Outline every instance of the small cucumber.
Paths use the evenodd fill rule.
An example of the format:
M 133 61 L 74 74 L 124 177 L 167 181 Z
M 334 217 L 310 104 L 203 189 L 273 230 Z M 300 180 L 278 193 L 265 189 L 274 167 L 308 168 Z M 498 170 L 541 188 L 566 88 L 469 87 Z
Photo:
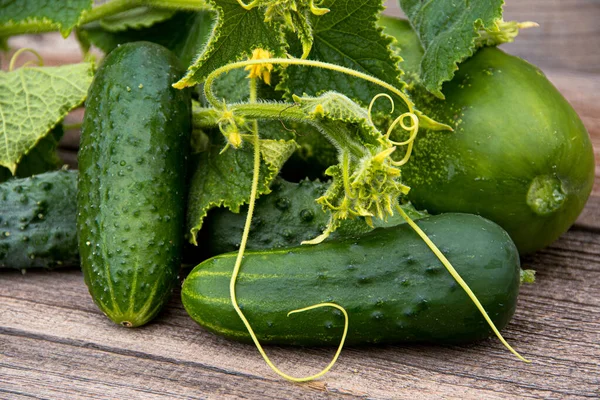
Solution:
M 183 238 L 185 198 L 185 168 L 191 125 L 191 102 L 189 92 L 174 89 L 171 85 L 181 77 L 183 72 L 176 57 L 161 45 L 145 42 L 135 42 L 120 46 L 109 54 L 99 69 L 89 90 L 83 124 L 79 158 L 79 183 L 77 224 L 82 267 L 86 283 L 95 302 L 111 320 L 128 327 L 139 326 L 153 318 L 164 305 L 177 281 Z
M 78 265 L 79 261 L 75 226 L 76 214 L 77 171 L 59 170 L 21 179 L 12 179 L 0 184 L 0 269 L 6 268 L 23 269 L 40 267 L 49 268 Z
M 262 196 L 256 201 L 251 228 L 246 247 L 249 250 L 263 250 L 296 246 L 321 234 L 329 221 L 329 216 L 315 200 L 326 192 L 329 183 L 304 179 L 298 183 L 289 182 L 278 177 L 271 186 L 271 193 Z M 215 209 L 210 212 L 202 228 L 199 241 L 203 243 L 203 250 L 210 256 L 236 251 L 239 249 L 247 212 L 247 205 L 237 214 L 223 208 Z M 345 220 L 338 230 L 332 234 L 331 238 L 361 234 L 372 230 L 363 219 Z M 375 227 L 392 226 L 405 222 L 398 214 L 386 221 L 374 220 Z M 415 210 L 410 204 L 401 205 L 413 221 L 428 215 Z
M 348 344 L 411 342 L 470 342 L 488 337 L 491 333 L 487 323 L 468 296 L 449 274 L 438 259 L 407 223 L 389 228 L 379 228 L 358 238 L 335 240 L 316 245 L 266 251 L 246 252 L 236 286 L 238 302 L 260 341 L 267 343 L 302 345 L 334 345 L 339 342 L 345 319 L 337 309 L 321 308 L 287 317 L 289 311 L 324 302 L 333 302 L 345 308 L 349 316 Z M 501 329 L 507 325 L 515 310 L 520 281 L 520 262 L 516 247 L 506 232 L 496 224 L 479 216 L 467 214 L 444 214 L 421 219 L 417 223 L 447 257 L 478 298 L 497 328 Z M 205 261 L 193 269 L 183 284 L 182 299 L 185 309 L 197 323 L 209 330 L 234 340 L 249 341 L 249 335 L 233 307 L 229 295 L 229 284 L 237 253 L 228 253 Z

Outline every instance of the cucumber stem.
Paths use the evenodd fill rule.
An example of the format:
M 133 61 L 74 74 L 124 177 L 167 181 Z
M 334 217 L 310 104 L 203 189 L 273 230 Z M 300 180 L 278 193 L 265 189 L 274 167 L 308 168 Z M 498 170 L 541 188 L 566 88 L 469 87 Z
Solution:
M 523 357 L 509 345 L 500 333 L 475 295 L 466 283 L 448 260 L 438 248 L 416 223 L 410 218 L 398 204 L 396 204 L 396 209 L 402 217 L 421 238 L 442 263 L 451 275 L 467 294 L 483 316 L 490 327 L 498 338 L 506 348 L 522 361 L 529 363 L 531 362 Z

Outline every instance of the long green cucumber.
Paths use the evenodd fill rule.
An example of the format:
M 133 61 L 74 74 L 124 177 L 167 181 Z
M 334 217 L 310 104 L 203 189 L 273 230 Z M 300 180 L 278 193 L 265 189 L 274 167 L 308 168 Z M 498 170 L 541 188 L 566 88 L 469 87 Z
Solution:
M 83 124 L 79 160 L 80 167 L 77 224 L 82 267 L 86 283 L 96 304 L 114 322 L 130 327 L 142 325 L 154 317 L 164 305 L 177 281 L 183 240 L 185 197 L 185 167 L 191 123 L 191 100 L 188 92 L 174 89 L 171 85 L 181 77 L 183 71 L 174 55 L 160 45 L 146 42 L 134 42 L 118 47 L 108 55 L 99 69 L 89 90 Z
M 41 267 L 50 269 L 65 266 L 78 265 L 79 261 L 75 224 L 76 216 L 76 203 L 77 175 L 76 171 L 59 170 L 21 179 L 12 179 L 0 184 L 0 268 L 24 269 Z
M 407 223 L 389 228 L 380 228 L 357 238 L 330 241 L 315 245 L 265 251 L 246 252 L 236 286 L 238 303 L 252 326 L 259 340 L 265 343 L 300 345 L 336 345 L 341 337 L 344 319 L 340 311 L 330 308 L 322 308 L 286 317 L 289 311 L 324 302 L 333 302 L 345 308 L 349 316 L 348 344 L 411 342 L 469 342 L 489 337 L 491 330 L 477 308 L 428 247 Z M 496 224 L 479 216 L 464 214 L 443 214 L 422 219 L 416 222 L 447 257 L 478 298 L 492 320 L 500 330 L 507 325 L 515 310 L 519 287 L 520 263 L 516 247 L 506 232 Z M 229 283 L 237 253 L 229 253 L 206 260 L 193 269 L 183 284 L 182 299 L 185 309 L 198 324 L 209 330 L 234 340 L 249 341 L 249 335 L 233 307 L 229 295 Z

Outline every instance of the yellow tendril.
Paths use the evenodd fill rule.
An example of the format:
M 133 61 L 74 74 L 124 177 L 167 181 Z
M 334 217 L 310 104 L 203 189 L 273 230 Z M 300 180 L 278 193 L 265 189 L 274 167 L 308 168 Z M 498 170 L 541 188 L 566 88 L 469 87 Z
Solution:
M 392 162 L 392 165 L 397 166 L 401 166 L 407 163 L 412 153 L 414 142 L 418 133 L 419 127 L 419 119 L 414 113 L 408 112 L 401 115 L 395 120 L 393 122 L 386 134 L 386 138 L 388 139 L 394 127 L 399 123 L 402 128 L 410 133 L 409 139 L 403 142 L 399 142 L 391 141 L 391 143 L 397 146 L 407 146 L 406 152 L 402 160 Z M 405 125 L 404 120 L 407 116 L 411 119 L 412 125 L 410 126 Z
M 383 97 L 387 98 L 390 102 L 391 106 L 391 110 L 390 113 L 393 113 L 395 108 L 395 104 L 393 99 L 392 98 L 392 97 L 387 94 L 383 93 L 380 93 L 375 96 L 374 96 L 369 105 L 367 110 L 368 120 L 373 126 L 374 124 L 372 120 L 372 108 L 377 99 Z
M 21 55 L 26 52 L 29 52 L 33 54 L 37 57 L 38 61 L 38 66 L 43 66 L 44 64 L 42 56 L 36 51 L 34 49 L 30 48 L 21 48 L 14 53 L 10 61 L 8 69 L 9 72 L 14 70 L 14 67 L 16 62 L 20 55 Z M 29 61 L 22 66 L 24 67 L 28 66 L 31 62 L 32 61 Z
M 315 15 L 319 15 L 317 16 L 323 15 L 331 11 L 327 8 L 318 7 L 314 5 L 314 0 L 311 0 L 309 5 L 311 12 Z
M 402 114 L 394 120 L 383 137 L 380 141 L 382 144 L 395 146 L 394 148 L 402 146 L 408 146 L 405 155 L 402 160 L 390 163 L 395 167 L 404 165 L 409 159 L 412 153 L 413 143 L 417 135 L 419 126 L 419 119 L 411 107 L 409 107 L 410 111 Z M 383 97 L 387 98 L 391 104 L 391 109 L 390 113 L 393 113 L 395 104 L 393 99 L 388 94 L 382 93 L 378 93 L 370 102 L 367 112 L 369 124 L 375 125 L 372 120 L 372 109 L 375 102 L 378 98 Z M 390 139 L 390 136 L 393 130 L 398 124 L 405 130 L 410 133 L 409 139 L 402 142 L 397 142 Z M 411 119 L 412 124 L 408 127 L 404 121 L 407 117 Z M 392 151 L 385 155 L 388 156 L 394 151 Z
M 260 147 L 258 129 L 258 122 L 254 119 L 252 129 L 253 133 L 254 157 L 253 176 L 249 206 L 240 247 L 233 270 L 230 282 L 230 297 L 233 307 L 245 326 L 256 347 L 266 363 L 275 373 L 288 380 L 295 382 L 303 382 L 319 378 L 329 371 L 336 362 L 340 354 L 346 339 L 349 323 L 348 315 L 345 309 L 341 306 L 337 304 L 329 302 L 321 303 L 303 308 L 290 311 L 287 315 L 288 317 L 292 314 L 303 312 L 318 308 L 327 307 L 332 307 L 337 309 L 343 313 L 345 321 L 344 329 L 340 343 L 336 352 L 330 363 L 322 370 L 316 374 L 310 376 L 300 377 L 294 377 L 285 373 L 275 366 L 266 353 L 255 334 L 249 322 L 241 310 L 237 302 L 236 291 L 236 282 L 241 266 L 249 233 L 256 200 L 258 188 L 260 165 Z M 257 83 L 256 78 L 250 78 L 250 103 L 256 102 L 257 98 Z
M 498 338 L 507 349 L 517 357 L 523 361 L 529 363 L 530 361 L 524 358 L 509 345 L 500 333 L 475 295 L 467 284 L 444 255 L 425 233 L 423 231 L 404 211 L 397 203 L 396 205 L 396 209 L 402 217 L 421 238 L 441 262 L 451 275 L 466 293 L 478 309 L 490 327 Z
M 260 1 L 261 0 L 255 0 L 248 4 L 246 4 L 242 1 L 244 0 L 237 0 L 238 4 L 243 8 L 248 11 L 254 8 L 259 5 Z

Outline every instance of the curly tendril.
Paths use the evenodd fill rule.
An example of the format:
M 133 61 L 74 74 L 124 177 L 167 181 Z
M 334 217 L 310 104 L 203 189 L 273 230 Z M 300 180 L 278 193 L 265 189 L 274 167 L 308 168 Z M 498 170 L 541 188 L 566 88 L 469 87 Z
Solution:
M 314 375 L 302 377 L 294 377 L 285 373 L 275 366 L 266 353 L 255 334 L 251 325 L 238 305 L 236 294 L 236 284 L 243 258 L 250 230 L 258 189 L 260 166 L 260 147 L 258 127 L 258 121 L 252 120 L 252 140 L 254 148 L 253 159 L 253 176 L 248 211 L 240 246 L 230 281 L 230 297 L 233 307 L 245 326 L 256 347 L 266 363 L 275 373 L 288 380 L 295 382 L 303 382 L 316 379 L 327 373 L 333 366 L 336 362 L 344 345 L 348 330 L 349 322 L 348 314 L 344 308 L 337 304 L 329 302 L 317 304 L 303 308 L 290 311 L 286 316 L 324 307 L 332 307 L 343 313 L 345 321 L 343 333 L 338 348 L 331 361 L 324 369 Z M 257 77 L 250 74 L 250 103 L 256 103 L 257 99 Z
M 407 146 L 405 154 L 402 160 L 398 161 L 393 161 L 391 164 L 396 167 L 401 166 L 407 163 L 412 153 L 413 143 L 416 138 L 419 128 L 419 119 L 415 113 L 411 111 L 399 115 L 392 123 L 383 137 L 385 144 L 391 145 L 395 146 L 394 149 L 398 147 Z M 394 100 L 388 94 L 380 93 L 374 96 L 369 105 L 368 110 L 368 121 L 373 125 L 372 116 L 372 109 L 376 100 L 382 97 L 386 98 L 390 101 L 391 107 L 390 114 L 394 112 L 395 106 Z M 390 139 L 390 136 L 394 129 L 399 124 L 401 128 L 409 133 L 409 138 L 405 141 L 401 142 L 397 142 Z M 410 118 L 411 122 L 410 126 L 405 124 L 405 118 Z
M 35 50 L 31 48 L 21 48 L 14 53 L 10 61 L 8 69 L 9 72 L 13 71 L 17 60 L 23 53 L 28 52 L 33 54 L 37 57 L 38 63 L 37 65 L 41 67 L 42 66 L 44 65 L 43 59 L 41 55 Z M 36 64 L 32 61 L 28 61 L 21 67 L 26 67 L 31 64 Z

